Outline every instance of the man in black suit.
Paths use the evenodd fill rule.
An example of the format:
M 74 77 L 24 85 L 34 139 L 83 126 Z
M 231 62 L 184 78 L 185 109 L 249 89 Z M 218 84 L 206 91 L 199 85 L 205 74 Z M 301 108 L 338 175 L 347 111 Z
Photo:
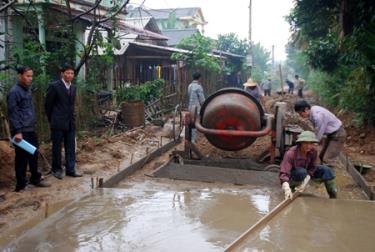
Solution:
M 74 67 L 66 65 L 61 70 L 61 79 L 50 84 L 48 88 L 45 103 L 45 109 L 50 124 L 52 145 L 52 175 L 61 180 L 63 177 L 63 171 L 61 165 L 61 144 L 64 140 L 66 167 L 66 176 L 79 177 L 83 176 L 75 170 L 75 114 L 74 110 L 75 106 L 76 87 L 71 84 L 74 78 Z

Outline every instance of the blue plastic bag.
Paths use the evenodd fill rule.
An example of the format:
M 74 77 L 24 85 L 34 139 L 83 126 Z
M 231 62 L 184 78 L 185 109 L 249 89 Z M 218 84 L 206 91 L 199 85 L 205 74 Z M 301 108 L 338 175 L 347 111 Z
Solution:
M 15 137 L 13 137 L 11 141 L 12 141 L 13 144 L 21 148 L 26 151 L 32 155 L 34 155 L 37 149 L 36 147 L 30 144 L 30 143 L 23 139 L 19 142 L 17 142 L 15 141 Z

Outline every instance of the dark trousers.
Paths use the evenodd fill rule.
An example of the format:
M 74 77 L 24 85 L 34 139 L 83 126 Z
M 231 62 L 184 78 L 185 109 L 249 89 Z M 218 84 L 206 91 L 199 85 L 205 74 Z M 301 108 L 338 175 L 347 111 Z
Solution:
M 298 96 L 302 98 L 303 98 L 303 89 L 298 89 Z
M 289 87 L 288 92 L 288 94 L 293 94 L 294 92 L 294 87 Z
M 52 150 L 52 172 L 62 172 L 61 157 L 61 148 L 62 140 L 64 143 L 65 154 L 66 168 L 66 173 L 75 173 L 75 130 L 66 131 L 56 130 L 51 130 Z
M 310 178 L 315 182 L 320 183 L 324 182 L 327 192 L 328 193 L 331 198 L 333 194 L 335 196 L 337 192 L 335 180 L 335 174 L 333 170 L 327 166 L 325 165 L 318 165 L 312 177 Z M 304 168 L 294 168 L 291 172 L 291 178 L 290 185 L 293 191 L 295 187 L 300 185 L 308 174 L 306 169 Z
M 266 95 L 271 96 L 271 89 L 265 89 L 264 92 L 264 96 L 268 96 Z
M 38 184 L 41 178 L 41 174 L 38 170 L 38 153 L 37 151 L 32 155 L 19 147 L 15 146 L 15 168 L 16 178 L 17 182 L 16 189 L 23 189 L 27 184 L 27 178 L 26 174 L 27 170 L 27 166 L 29 165 L 29 169 L 31 174 L 30 181 L 31 184 Z M 23 139 L 38 148 L 38 140 L 36 132 L 22 132 Z
M 325 165 L 318 165 L 311 179 L 317 181 L 322 182 L 334 179 L 335 175 L 332 169 Z M 306 169 L 304 168 L 293 168 L 291 172 L 291 180 L 294 182 L 302 182 L 308 174 Z

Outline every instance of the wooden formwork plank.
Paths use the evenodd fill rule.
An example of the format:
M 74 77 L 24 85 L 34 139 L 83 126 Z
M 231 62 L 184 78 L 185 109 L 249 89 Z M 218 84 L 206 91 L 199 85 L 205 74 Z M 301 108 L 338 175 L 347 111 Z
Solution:
M 118 173 L 114 175 L 107 180 L 103 183 L 102 187 L 110 188 L 113 187 L 121 181 L 136 171 L 140 169 L 147 163 L 157 157 L 166 152 L 175 146 L 180 143 L 180 139 L 173 141 L 159 148 L 152 152 L 133 164 L 127 167 Z
M 339 155 L 340 160 L 346 167 L 346 169 L 350 175 L 351 175 L 354 180 L 361 188 L 365 193 L 369 200 L 375 200 L 374 193 L 372 190 L 372 188 L 358 171 L 357 171 L 347 155 L 340 153 L 340 157 Z
M 185 162 L 182 164 L 178 163 L 174 163 L 173 160 L 166 165 L 156 170 L 152 174 L 152 176 L 157 177 L 173 179 L 180 180 L 195 181 L 199 181 L 213 183 L 217 182 L 228 183 L 238 185 L 246 185 L 246 184 L 262 186 L 274 186 L 278 178 L 278 174 L 273 172 L 252 170 L 222 168 L 209 166 L 186 164 Z

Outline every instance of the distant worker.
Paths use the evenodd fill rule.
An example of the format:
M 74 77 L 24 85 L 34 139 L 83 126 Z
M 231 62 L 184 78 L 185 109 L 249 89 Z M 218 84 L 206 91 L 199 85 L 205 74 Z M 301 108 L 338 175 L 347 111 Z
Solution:
M 304 100 L 296 102 L 294 107 L 296 112 L 303 118 L 308 118 L 312 123 L 314 127 L 317 138 L 321 143 L 324 142 L 323 146 L 319 156 L 321 161 L 329 165 L 333 166 L 335 160 L 338 156 L 343 147 L 346 140 L 346 132 L 341 121 L 332 113 L 326 109 L 320 106 L 310 106 L 310 104 Z M 323 141 L 324 134 L 327 140 Z
M 303 98 L 303 91 L 305 83 L 305 82 L 306 81 L 301 78 L 299 78 L 299 75 L 295 75 L 295 78 L 294 87 L 296 87 L 298 92 L 298 96 L 302 98 Z
M 288 79 L 286 79 L 286 83 L 288 86 L 288 94 L 293 94 L 294 92 L 294 83 Z
M 239 72 L 233 72 L 229 74 L 228 72 L 226 82 L 226 87 L 241 88 L 242 88 L 242 83 L 243 83 L 241 75 L 241 71 L 237 71 Z
M 242 85 L 244 86 L 244 90 L 257 100 L 263 107 L 264 109 L 265 107 L 265 103 L 263 95 L 262 97 L 261 91 L 256 82 L 250 78 Z
M 241 71 L 239 71 L 235 74 L 234 81 L 234 87 L 237 88 L 242 88 L 242 86 L 241 86 L 243 82 L 242 78 Z
M 201 74 L 197 72 L 193 74 L 193 79 L 192 83 L 189 84 L 188 89 L 188 108 L 192 116 L 193 115 L 194 115 L 196 108 L 199 116 L 201 106 L 203 105 L 205 98 L 203 89 L 199 81 L 200 81 L 201 75 Z M 192 133 L 191 138 L 193 143 L 195 143 L 197 139 L 197 131 L 196 129 L 192 129 Z
M 261 84 L 261 88 L 262 88 L 264 92 L 264 96 L 271 96 L 272 83 L 270 78 L 266 79 L 268 80 L 264 80 Z
M 38 148 L 38 141 L 36 131 L 36 117 L 32 99 L 31 88 L 33 76 L 33 70 L 29 67 L 21 67 L 17 69 L 18 75 L 18 81 L 10 90 L 7 96 L 7 104 L 9 120 L 11 129 L 11 133 L 17 143 L 23 140 L 28 142 L 32 145 Z M 28 165 L 31 174 L 29 182 L 35 186 L 40 187 L 48 187 L 51 185 L 41 180 L 42 176 L 38 169 L 38 152 L 36 151 L 33 155 L 18 146 L 15 146 L 15 163 L 16 185 L 15 192 L 19 192 L 25 190 L 28 183 L 27 176 L 27 169 Z
M 282 189 L 284 193 L 285 199 L 292 199 L 292 191 L 294 190 L 302 193 L 306 188 L 311 178 L 315 182 L 319 183 L 324 182 L 326 190 L 330 198 L 337 198 L 337 191 L 334 171 L 327 166 L 323 165 L 316 165 L 317 156 L 316 145 L 318 141 L 314 133 L 310 131 L 304 131 L 298 136 L 297 145 L 289 149 L 284 156 L 280 168 L 279 178 L 282 185 Z

